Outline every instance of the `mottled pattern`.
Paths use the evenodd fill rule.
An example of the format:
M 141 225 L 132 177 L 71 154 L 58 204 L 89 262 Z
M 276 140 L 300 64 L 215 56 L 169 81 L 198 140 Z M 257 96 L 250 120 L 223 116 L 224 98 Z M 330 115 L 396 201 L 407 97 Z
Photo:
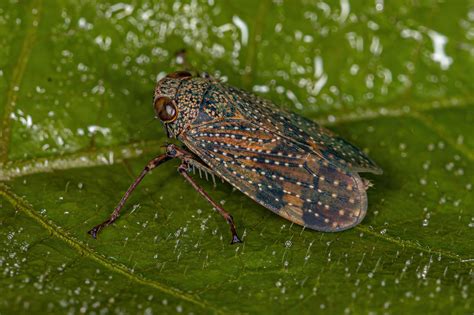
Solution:
M 194 78 L 166 78 L 159 82 L 155 92 L 155 97 L 168 96 L 176 102 L 179 112 L 176 121 L 165 125 L 169 135 L 182 141 L 186 147 L 196 154 L 213 172 L 262 205 L 288 220 L 312 229 L 323 231 L 340 231 L 358 224 L 366 214 L 367 206 L 366 185 L 357 173 L 365 171 L 381 174 L 381 169 L 357 148 L 311 121 L 297 115 L 280 110 L 270 102 L 252 94 L 223 84 L 212 79 Z
M 309 120 L 294 113 L 289 113 L 278 108 L 269 101 L 261 98 L 250 93 L 231 87 L 224 87 L 229 90 L 234 97 L 235 104 L 240 110 L 244 116 L 261 126 L 272 130 L 278 134 L 283 135 L 305 145 L 310 149 L 323 158 L 330 161 L 334 165 L 348 171 L 363 172 L 369 172 L 381 174 L 382 170 L 369 158 L 359 149 L 336 135 L 330 131 Z
M 328 231 L 336 231 L 349 228 L 360 222 L 366 213 L 367 205 L 366 192 L 362 181 L 357 173 L 349 173 L 331 166 L 328 162 L 300 147 L 294 142 L 284 139 L 277 135 L 248 121 L 227 119 L 192 129 L 180 138 L 186 146 L 196 153 L 215 173 L 264 206 L 288 220 L 315 230 Z

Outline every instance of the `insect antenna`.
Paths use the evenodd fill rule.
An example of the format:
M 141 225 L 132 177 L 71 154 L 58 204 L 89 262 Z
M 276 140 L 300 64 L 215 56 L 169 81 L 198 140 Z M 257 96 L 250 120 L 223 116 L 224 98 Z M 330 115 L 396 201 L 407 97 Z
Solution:
M 157 120 L 154 118 L 152 118 L 148 120 L 143 124 L 142 124 L 140 128 L 137 129 L 137 133 L 139 134 L 143 132 L 144 130 L 148 129 L 149 125 L 155 121 Z

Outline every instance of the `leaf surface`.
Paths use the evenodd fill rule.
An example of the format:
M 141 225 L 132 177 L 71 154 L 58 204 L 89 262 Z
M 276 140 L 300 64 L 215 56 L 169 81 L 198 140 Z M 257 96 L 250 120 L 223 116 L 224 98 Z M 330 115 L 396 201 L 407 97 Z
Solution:
M 0 6 L 0 162 L 0 260 L 0 313 L 119 313 L 132 314 L 195 313 L 355 313 L 470 313 L 473 309 L 474 227 L 474 82 L 474 8 L 469 1 L 439 3 L 432 1 L 321 2 L 305 1 L 147 1 L 117 2 L 34 0 L 25 2 L 7 1 Z M 85 232 L 106 218 L 136 175 L 150 159 L 163 151 L 160 146 L 168 140 L 153 115 L 151 96 L 157 78 L 180 68 L 173 54 L 186 47 L 192 65 L 240 88 L 254 91 L 278 105 L 319 122 L 363 149 L 385 170 L 382 176 L 366 175 L 375 185 L 368 191 L 369 205 L 367 217 L 354 229 L 332 234 L 303 230 L 268 211 L 228 185 L 197 181 L 233 215 L 245 243 L 231 247 L 227 223 L 176 173 L 177 162 L 168 162 L 149 175 L 134 193 L 119 220 L 93 241 Z

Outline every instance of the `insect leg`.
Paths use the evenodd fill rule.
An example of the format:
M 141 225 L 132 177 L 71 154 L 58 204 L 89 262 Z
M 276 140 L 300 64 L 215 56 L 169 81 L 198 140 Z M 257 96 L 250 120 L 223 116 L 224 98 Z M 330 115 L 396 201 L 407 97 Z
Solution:
M 194 73 L 201 78 L 212 79 L 211 75 L 206 72 L 202 72 L 198 71 L 192 66 L 187 57 L 188 55 L 186 49 L 181 49 L 175 52 L 176 63 L 181 65 L 184 67 L 185 71 L 193 72 Z
M 108 226 L 114 222 L 118 217 L 122 208 L 130 195 L 142 180 L 146 174 L 156 167 L 165 162 L 175 157 L 172 151 L 171 153 L 167 146 L 167 153 L 161 155 L 151 160 L 146 166 L 140 174 L 131 185 L 123 196 L 119 203 L 114 210 L 108 219 L 102 223 L 94 227 L 87 232 L 94 238 L 96 238 L 98 233 L 104 228 Z
M 188 173 L 188 167 L 187 163 L 183 162 L 178 168 L 178 172 L 192 185 L 194 189 L 206 199 L 220 214 L 227 222 L 229 225 L 231 230 L 232 236 L 231 244 L 243 242 L 239 238 L 237 234 L 234 222 L 233 217 L 227 212 L 218 204 L 213 200 L 211 198 L 204 190 L 204 189 L 197 184 Z
M 184 66 L 185 71 L 192 71 L 193 69 L 192 65 L 189 62 L 187 57 L 187 53 L 186 49 L 181 49 L 175 52 L 176 63 L 181 65 Z

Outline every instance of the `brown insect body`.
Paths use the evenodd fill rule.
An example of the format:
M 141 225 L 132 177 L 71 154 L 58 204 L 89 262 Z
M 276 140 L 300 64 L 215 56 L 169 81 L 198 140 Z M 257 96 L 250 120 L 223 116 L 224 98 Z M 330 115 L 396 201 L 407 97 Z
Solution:
M 164 124 L 169 136 L 175 137 L 197 156 L 217 175 L 268 209 L 297 224 L 319 231 L 339 231 L 355 226 L 364 218 L 367 208 L 366 185 L 357 173 L 366 171 L 381 174 L 381 169 L 357 148 L 311 121 L 292 113 L 282 111 L 270 102 L 252 94 L 229 86 L 213 79 L 178 75 L 165 78 L 159 81 L 155 90 L 155 101 L 165 96 L 175 103 L 178 113 L 176 120 Z
M 222 178 L 254 200 L 287 220 L 314 230 L 332 232 L 348 229 L 360 223 L 367 211 L 367 182 L 359 177 L 359 172 L 383 173 L 379 167 L 357 148 L 319 125 L 298 115 L 281 110 L 269 101 L 244 91 L 232 87 L 211 78 L 193 77 L 189 72 L 173 72 L 158 82 L 154 94 L 154 108 L 156 115 L 164 125 L 168 136 L 179 139 L 191 152 L 172 144 L 168 145 L 165 153 L 151 160 L 126 192 L 109 218 L 88 232 L 95 238 L 102 229 L 115 221 L 129 196 L 149 171 L 169 160 L 176 158 L 182 160 L 178 171 L 223 217 L 229 224 L 232 234 L 232 243 L 240 242 L 232 216 L 210 197 L 192 178 L 189 173 L 190 168 L 195 167 Z

